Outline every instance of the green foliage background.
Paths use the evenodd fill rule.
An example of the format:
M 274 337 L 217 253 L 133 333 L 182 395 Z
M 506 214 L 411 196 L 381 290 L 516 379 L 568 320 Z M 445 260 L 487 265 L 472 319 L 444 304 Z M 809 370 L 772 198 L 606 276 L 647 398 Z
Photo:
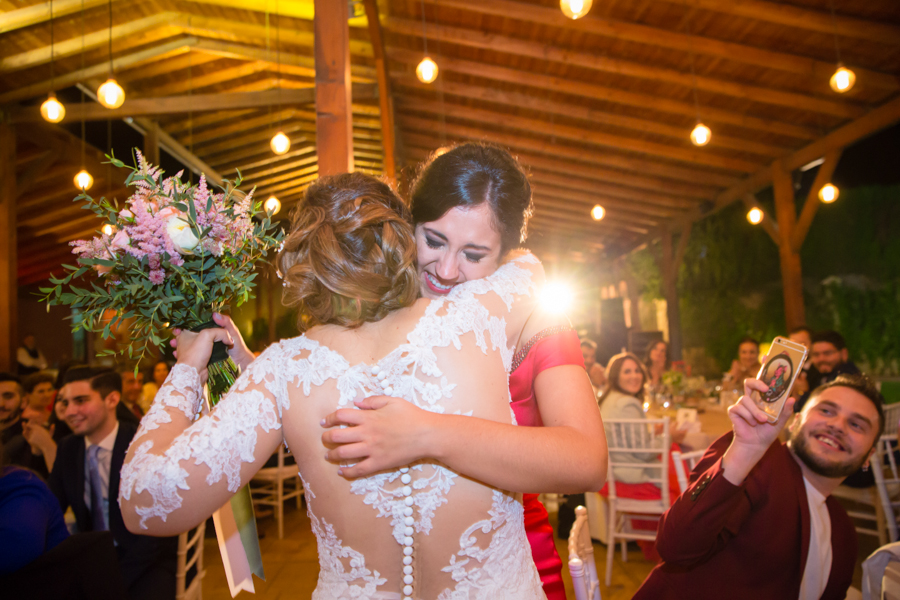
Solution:
M 820 207 L 801 251 L 807 324 L 814 329 L 836 329 L 846 336 L 852 359 L 878 374 L 897 375 L 900 361 L 900 186 L 874 186 L 843 190 L 837 203 Z M 778 250 L 762 229 L 748 224 L 743 205 L 738 203 L 694 225 L 679 276 L 678 286 L 685 347 L 704 347 L 724 372 L 735 355 L 738 340 L 748 334 L 765 342 L 785 333 L 782 289 Z M 648 248 L 627 258 L 627 267 L 641 285 L 644 299 L 662 298 L 660 274 L 652 253 L 658 249 Z M 760 202 L 769 214 L 774 214 L 774 204 L 770 196 L 760 195 Z

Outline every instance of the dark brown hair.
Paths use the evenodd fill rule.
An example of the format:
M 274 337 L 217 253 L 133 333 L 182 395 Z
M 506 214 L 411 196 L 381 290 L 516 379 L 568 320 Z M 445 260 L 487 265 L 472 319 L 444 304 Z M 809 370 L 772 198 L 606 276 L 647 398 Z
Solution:
M 609 362 L 606 371 L 607 383 L 598 402 L 602 403 L 612 390 L 628 395 L 630 394 L 621 389 L 618 382 L 620 374 L 626 360 L 633 360 L 642 373 L 643 378 L 641 390 L 634 396 L 639 400 L 643 401 L 643 386 L 649 379 L 649 375 L 645 366 L 635 354 L 628 352 L 623 352 L 612 357 Z
M 378 321 L 392 311 L 412 304 L 418 296 L 418 279 L 416 269 L 416 246 L 408 208 L 389 186 L 378 179 L 362 173 L 351 173 L 321 178 L 308 187 L 303 199 L 293 211 L 291 229 L 276 260 L 276 265 L 284 280 L 283 302 L 289 306 L 297 306 L 299 313 L 298 326 L 301 332 L 319 324 L 334 324 L 346 327 L 357 327 L 366 322 Z
M 506 150 L 490 144 L 470 142 L 458 145 L 443 153 L 436 152 L 420 167 L 420 171 L 411 187 L 411 210 L 414 224 L 433 222 L 441 218 L 450 210 L 457 207 L 472 208 L 487 202 L 491 209 L 493 227 L 501 235 L 501 255 L 519 246 L 527 237 L 527 222 L 533 212 L 532 190 L 525 171 L 515 158 Z
M 643 364 L 647 367 L 648 371 L 652 365 L 651 354 L 658 344 L 662 344 L 665 345 L 665 358 L 664 369 L 668 369 L 671 367 L 671 363 L 669 351 L 669 345 L 666 341 L 657 339 L 651 342 L 648 345 L 646 349 Z
M 113 370 L 104 368 L 77 365 L 70 368 L 67 372 L 63 381 L 63 386 L 73 382 L 88 381 L 92 390 L 98 392 L 101 399 L 105 399 L 110 394 L 114 392 L 121 393 L 122 387 L 122 382 L 120 374 Z

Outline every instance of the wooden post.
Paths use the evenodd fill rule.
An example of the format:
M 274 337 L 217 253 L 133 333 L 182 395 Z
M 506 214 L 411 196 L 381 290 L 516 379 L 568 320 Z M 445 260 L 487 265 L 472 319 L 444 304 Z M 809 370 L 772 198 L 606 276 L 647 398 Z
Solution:
M 0 122 L 0 236 L 2 240 L 0 244 L 0 370 L 15 372 L 17 364 L 16 355 L 18 343 L 17 318 L 17 225 L 15 200 L 17 195 L 16 188 L 16 137 L 14 128 L 4 122 Z
M 159 124 L 156 120 L 150 122 L 151 127 L 147 128 L 144 138 L 144 146 L 143 150 L 144 158 L 152 165 L 158 166 L 160 164 L 159 141 Z
M 353 171 L 352 123 L 349 36 L 349 4 L 345 1 L 315 0 L 314 29 L 314 40 L 316 100 L 316 121 L 318 172 L 320 176 L 330 175 Z
M 772 166 L 772 176 L 779 236 L 779 252 L 783 289 L 786 325 L 788 330 L 805 324 L 805 312 L 803 294 L 801 261 L 798 251 L 794 249 L 792 242 L 793 233 L 796 227 L 797 217 L 791 173 L 785 169 L 781 161 L 775 161 Z
M 662 251 L 660 265 L 663 283 L 663 291 L 666 301 L 667 316 L 669 332 L 669 347 L 672 360 L 677 361 L 682 359 L 682 350 L 683 342 L 680 318 L 680 310 L 677 289 L 677 281 L 679 268 L 684 256 L 691 229 L 691 221 L 685 224 L 678 241 L 677 248 L 673 246 L 673 235 L 670 229 L 663 230 L 661 239 Z

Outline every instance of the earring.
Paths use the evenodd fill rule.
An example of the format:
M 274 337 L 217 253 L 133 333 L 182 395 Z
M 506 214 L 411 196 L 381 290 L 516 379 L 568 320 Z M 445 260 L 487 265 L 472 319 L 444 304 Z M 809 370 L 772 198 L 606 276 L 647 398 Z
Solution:
M 869 470 L 869 464 L 867 461 L 862 467 L 862 471 L 864 472 L 868 472 Z

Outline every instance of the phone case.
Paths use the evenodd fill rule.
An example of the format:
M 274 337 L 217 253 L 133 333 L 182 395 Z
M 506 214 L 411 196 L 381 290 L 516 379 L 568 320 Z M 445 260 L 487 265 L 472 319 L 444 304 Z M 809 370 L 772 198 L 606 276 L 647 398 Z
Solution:
M 777 422 L 794 383 L 802 368 L 803 363 L 807 356 L 808 350 L 805 346 L 781 337 L 776 337 L 771 346 L 766 362 L 762 366 L 757 377 L 770 388 L 765 394 L 759 393 L 754 393 L 754 398 L 758 406 L 767 414 L 769 422 L 773 423 Z

